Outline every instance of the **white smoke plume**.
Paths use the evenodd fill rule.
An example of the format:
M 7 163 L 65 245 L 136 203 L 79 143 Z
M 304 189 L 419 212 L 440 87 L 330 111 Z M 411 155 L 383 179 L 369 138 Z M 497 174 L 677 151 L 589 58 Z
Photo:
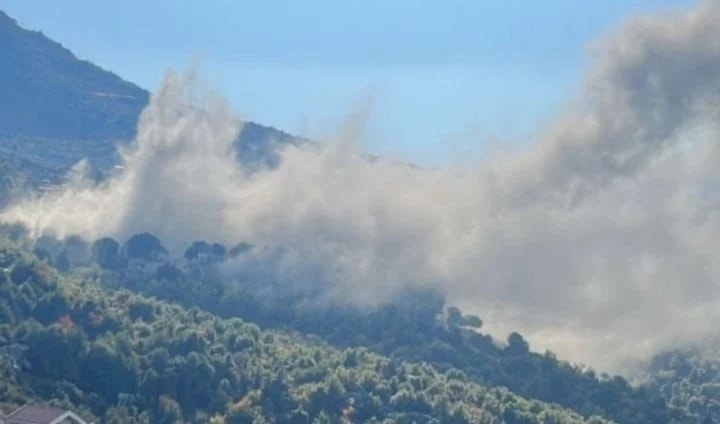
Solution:
M 123 240 L 135 232 L 150 231 L 176 250 L 197 239 L 287 248 L 280 271 L 286 284 L 303 284 L 306 272 L 329 283 L 334 296 L 360 303 L 380 302 L 404 286 L 424 285 L 442 290 L 451 302 L 481 316 L 493 331 L 520 330 L 537 349 L 550 348 L 563 356 L 602 367 L 619 366 L 623 360 L 642 358 L 672 344 L 715 333 L 712 323 L 720 317 L 720 231 L 717 129 L 720 85 L 720 2 L 708 1 L 687 12 L 635 18 L 595 48 L 596 59 L 572 111 L 561 116 L 525 151 L 492 156 L 472 171 L 420 169 L 362 157 L 352 143 L 352 130 L 324 148 L 291 147 L 284 150 L 279 168 L 250 174 L 237 166 L 231 144 L 241 124 L 218 102 L 193 107 L 190 83 L 170 73 L 140 118 L 137 139 L 123 155 L 123 170 L 99 186 L 76 177 L 64 190 L 18 203 L 5 211 L 2 219 L 23 221 L 37 233 L 79 234 L 91 239 L 108 235 Z

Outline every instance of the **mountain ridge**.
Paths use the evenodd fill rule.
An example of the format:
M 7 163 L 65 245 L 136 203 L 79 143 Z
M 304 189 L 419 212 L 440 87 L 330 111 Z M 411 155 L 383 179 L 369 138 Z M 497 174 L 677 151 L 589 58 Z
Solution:
M 41 32 L 24 29 L 8 15 L 3 13 L 4 17 L 0 20 L 0 48 L 7 60 L 0 62 L 0 89 L 4 94 L 4 101 L 0 102 L 0 133 L 7 137 L 20 136 L 78 139 L 123 139 L 132 137 L 137 115 L 149 98 L 149 94 L 145 90 L 90 62 L 78 59 L 68 48 L 50 39 Z
M 148 91 L 91 62 L 77 58 L 69 48 L 51 39 L 41 32 L 25 29 L 12 17 L 0 9 L 0 51 L 4 58 L 0 63 L 0 92 L 4 94 L 0 101 L 0 155 L 17 160 L 22 160 L 50 171 L 55 176 L 64 172 L 77 161 L 87 157 L 93 165 L 101 169 L 107 169 L 117 162 L 116 150 L 118 143 L 127 142 L 135 136 L 137 119 L 151 97 Z M 235 144 L 241 159 L 251 163 L 276 164 L 275 146 L 298 142 L 302 140 L 278 129 L 246 121 Z

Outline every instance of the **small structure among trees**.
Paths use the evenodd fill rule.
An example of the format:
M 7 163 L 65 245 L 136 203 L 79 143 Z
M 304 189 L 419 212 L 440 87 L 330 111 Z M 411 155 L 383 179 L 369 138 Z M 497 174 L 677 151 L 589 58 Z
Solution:
M 73 412 L 57 408 L 51 407 L 31 405 L 26 405 L 15 410 L 3 419 L 0 419 L 0 424 L 89 424 Z

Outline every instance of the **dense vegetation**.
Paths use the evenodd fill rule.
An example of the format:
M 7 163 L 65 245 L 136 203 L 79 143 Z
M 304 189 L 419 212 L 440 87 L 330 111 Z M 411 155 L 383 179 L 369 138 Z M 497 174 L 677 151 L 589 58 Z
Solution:
M 0 398 L 7 406 L 46 399 L 107 423 L 146 423 L 211 422 L 215 423 L 284 422 L 298 423 L 327 422 L 568 423 L 585 421 L 577 413 L 533 400 L 526 400 L 503 388 L 489 389 L 471 381 L 460 369 L 440 371 L 426 363 L 404 361 L 381 356 L 362 348 L 340 349 L 281 330 L 265 330 L 236 318 L 223 319 L 195 308 L 187 309 L 125 291 L 102 288 L 91 269 L 65 278 L 42 261 L 6 242 L 0 248 L 0 373 Z M 606 422 L 596 416 L 587 422 Z
M 716 341 L 711 341 L 704 344 L 666 352 L 654 358 L 648 369 L 651 379 L 649 386 L 661 393 L 673 407 L 687 411 L 698 421 L 704 423 L 720 423 L 720 347 Z
M 623 423 L 657 423 L 683 419 L 682 413 L 670 410 L 656 393 L 631 387 L 624 378 L 605 375 L 597 376 L 593 371 L 557 360 L 552 353 L 539 354 L 531 352 L 522 336 L 514 332 L 501 347 L 491 337 L 480 332 L 482 321 L 477 317 L 464 315 L 455 308 L 444 309 L 444 299 L 435 292 L 406 292 L 394 302 L 369 310 L 360 310 L 346 304 L 308 307 L 305 293 L 288 292 L 279 286 L 274 286 L 269 297 L 267 290 L 268 281 L 259 287 L 257 282 L 228 284 L 214 268 L 227 257 L 252 249 L 247 244 L 228 250 L 216 244 L 196 242 L 187 249 L 184 262 L 157 267 L 157 273 L 141 274 L 129 272 L 124 266 L 114 270 L 109 280 L 119 281 L 121 286 L 190 307 L 198 307 L 224 317 L 239 317 L 267 328 L 288 328 L 306 334 L 318 335 L 331 344 L 342 347 L 364 347 L 399 360 L 430 362 L 437 370 L 460 369 L 472 380 L 487 385 L 505 387 L 525 397 L 556 403 L 576 411 L 584 416 L 601 415 Z M 140 256 L 147 259 L 167 254 L 159 240 L 146 234 L 130 238 L 124 250 L 141 241 L 147 248 Z M 116 262 L 127 261 L 119 256 Z
M 242 244 L 230 249 L 217 244 L 197 242 L 188 247 L 182 260 L 172 260 L 159 240 L 149 234 L 139 234 L 123 244 L 106 237 L 90 245 L 75 236 L 62 241 L 44 238 L 35 242 L 34 257 L 65 272 L 67 281 L 81 282 L 96 291 L 77 292 L 82 296 L 103 290 L 131 296 L 123 290 L 129 289 L 136 293 L 131 306 L 114 305 L 113 310 L 126 310 L 132 320 L 140 317 L 145 322 L 156 316 L 147 311 L 159 308 L 139 305 L 156 304 L 140 294 L 181 306 L 209 320 L 221 322 L 254 322 L 257 329 L 274 335 L 305 334 L 305 343 L 328 350 L 326 343 L 339 351 L 360 352 L 367 358 L 382 358 L 394 364 L 413 363 L 438 375 L 459 372 L 468 384 L 507 389 L 525 398 L 554 403 L 574 411 L 583 417 L 602 416 L 621 423 L 700 422 L 697 414 L 686 414 L 684 405 L 673 403 L 676 408 L 670 408 L 655 387 L 633 387 L 623 378 L 596 374 L 591 370 L 560 361 L 550 352 L 543 354 L 533 353 L 520 334 L 514 333 L 502 344 L 481 332 L 482 320 L 477 317 L 465 315 L 455 308 L 444 308 L 443 299 L 433 292 L 405 293 L 401 299 L 377 308 L 361 310 L 344 305 L 307 306 L 302 297 L 273 286 L 271 290 L 276 296 L 267 296 L 267 287 L 256 283 L 233 283 L 222 270 L 223 262 L 251 251 L 253 247 Z M 437 416 L 435 409 L 425 410 L 428 415 Z M 84 321 L 69 314 L 75 323 Z M 172 396 L 185 409 L 184 402 Z M 40 323 L 52 322 L 49 317 Z

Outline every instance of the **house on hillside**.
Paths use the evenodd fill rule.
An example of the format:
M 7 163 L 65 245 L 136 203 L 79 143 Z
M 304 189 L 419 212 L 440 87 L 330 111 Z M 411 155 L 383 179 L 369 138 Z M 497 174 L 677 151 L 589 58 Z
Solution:
M 17 409 L 4 418 L 0 419 L 0 424 L 89 424 L 73 412 L 52 407 L 27 405 Z

